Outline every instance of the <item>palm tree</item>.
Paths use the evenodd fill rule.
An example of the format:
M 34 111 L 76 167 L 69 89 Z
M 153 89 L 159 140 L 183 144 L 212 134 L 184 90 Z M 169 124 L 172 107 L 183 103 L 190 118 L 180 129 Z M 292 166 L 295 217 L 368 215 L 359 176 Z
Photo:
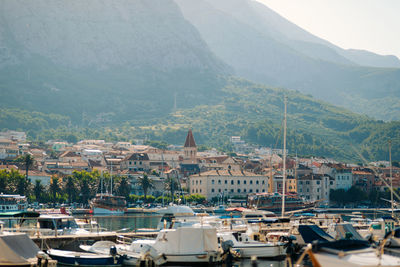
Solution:
M 67 179 L 67 181 L 65 185 L 65 190 L 68 195 L 68 199 L 69 203 L 73 203 L 71 202 L 75 201 L 77 193 L 77 189 L 75 181 L 73 176 L 68 176 Z
M 178 190 L 178 183 L 176 179 L 177 178 L 172 177 L 168 177 L 165 182 L 165 189 L 170 191 L 172 200 L 173 203 L 174 201 L 174 193 L 177 188 Z
M 147 191 L 150 189 L 154 188 L 153 182 L 152 180 L 148 178 L 147 174 L 144 174 L 143 177 L 140 177 L 138 178 L 139 184 L 142 189 L 144 193 L 144 202 L 146 202 L 147 198 Z
M 53 176 L 52 178 L 51 176 L 51 180 L 50 184 L 49 189 L 52 199 L 52 201 L 56 202 L 57 198 L 57 194 L 61 192 L 61 185 L 59 183 L 59 178 L 55 176 Z
M 27 153 L 25 155 L 18 158 L 17 159 L 16 161 L 23 163 L 25 167 L 26 175 L 26 179 L 28 179 L 28 176 L 29 168 L 33 166 L 34 162 L 34 159 L 31 154 Z
M 118 185 L 117 189 L 118 195 L 123 196 L 127 199 L 128 198 L 131 191 L 131 187 L 130 183 L 126 177 L 122 177 Z
M 40 180 L 37 180 L 35 181 L 34 192 L 36 199 L 37 202 L 41 202 L 42 198 L 42 193 L 44 189 L 44 186 L 42 185 Z

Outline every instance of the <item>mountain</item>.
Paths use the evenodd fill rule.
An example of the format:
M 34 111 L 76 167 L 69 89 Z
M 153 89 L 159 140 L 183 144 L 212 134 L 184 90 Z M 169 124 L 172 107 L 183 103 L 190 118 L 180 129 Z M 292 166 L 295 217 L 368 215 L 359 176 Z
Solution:
M 198 130 L 198 141 L 202 143 L 229 149 L 229 135 L 241 135 L 249 142 L 266 146 L 277 142 L 281 125 L 283 94 L 289 95 L 290 149 L 303 154 L 323 155 L 349 159 L 356 158 L 358 152 L 368 159 L 382 158 L 387 154 L 383 148 L 388 138 L 393 138 L 393 149 L 399 147 L 399 126 L 397 122 L 387 123 L 354 113 L 327 103 L 336 103 L 378 118 L 397 119 L 400 113 L 399 88 L 399 69 L 360 66 L 330 44 L 313 36 L 282 19 L 267 8 L 249 0 L 112 0 L 35 0 L 2 0 L 0 4 L 0 128 L 26 130 L 31 140 L 62 139 L 73 141 L 82 138 L 103 138 L 109 140 L 128 140 L 145 137 L 179 143 L 178 137 L 191 125 Z M 283 86 L 290 89 L 276 89 Z
M 399 112 L 400 88 L 400 68 L 382 68 L 361 66 L 358 64 L 367 62 L 366 56 L 367 52 L 356 53 L 342 49 L 312 35 L 286 20 L 262 4 L 248 0 L 176 0 L 184 15 L 199 31 L 201 35 L 214 53 L 235 70 L 236 75 L 258 82 L 274 86 L 290 88 L 315 96 L 322 100 L 327 101 L 376 118 L 388 120 L 400 120 Z M 400 66 L 400 61 L 394 57 L 384 57 L 369 53 L 370 62 L 379 62 L 378 66 Z M 380 105 L 387 100 L 386 105 Z M 392 110 L 386 110 L 390 106 Z
M 230 68 L 212 53 L 195 28 L 185 20 L 176 4 L 171 0 L 119 0 L 115 1 L 97 0 L 78 1 L 40 0 L 33 2 L 26 0 L 6 0 L 0 2 L 0 105 L 7 107 L 23 107 L 27 109 L 56 113 L 72 116 L 76 122 L 84 118 L 90 121 L 99 121 L 122 120 L 138 115 L 142 116 L 159 114 L 172 109 L 174 105 L 174 93 L 178 95 L 178 104 L 183 107 L 192 101 L 211 101 L 206 95 L 219 89 L 219 80 L 217 76 L 229 72 Z

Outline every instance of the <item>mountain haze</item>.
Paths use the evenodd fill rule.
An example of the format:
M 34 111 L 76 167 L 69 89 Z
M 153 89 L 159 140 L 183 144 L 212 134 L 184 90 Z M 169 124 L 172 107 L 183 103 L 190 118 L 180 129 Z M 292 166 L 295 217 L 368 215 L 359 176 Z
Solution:
M 236 74 L 251 80 L 270 85 L 295 89 L 307 94 L 311 94 L 321 99 L 373 117 L 388 120 L 394 119 L 399 121 L 400 85 L 400 61 L 394 56 L 380 56 L 369 52 L 346 50 L 340 48 L 307 32 L 283 18 L 262 4 L 255 1 L 245 0 L 176 0 L 185 16 L 198 30 L 213 52 L 234 69 Z M 380 104 L 388 99 L 389 101 L 385 107 L 391 106 L 391 112 Z M 363 63 L 369 63 L 375 67 L 359 66 Z M 348 97 L 358 104 L 347 103 Z M 386 68 L 377 68 L 385 65 Z

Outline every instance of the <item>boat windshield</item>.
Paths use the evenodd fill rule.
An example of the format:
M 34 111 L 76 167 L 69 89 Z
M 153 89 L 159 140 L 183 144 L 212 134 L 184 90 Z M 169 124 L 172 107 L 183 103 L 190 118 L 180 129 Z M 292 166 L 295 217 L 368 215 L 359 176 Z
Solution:
M 74 219 L 70 218 L 58 218 L 56 219 L 41 219 L 39 220 L 40 228 L 43 229 L 48 229 L 55 230 L 55 228 L 59 230 L 60 229 L 74 229 L 79 228 L 77 224 Z

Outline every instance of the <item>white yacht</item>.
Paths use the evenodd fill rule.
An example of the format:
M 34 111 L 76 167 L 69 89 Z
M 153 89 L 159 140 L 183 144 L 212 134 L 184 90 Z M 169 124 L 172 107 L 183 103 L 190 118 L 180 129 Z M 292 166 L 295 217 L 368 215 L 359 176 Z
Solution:
M 254 240 L 248 233 L 232 232 L 219 232 L 217 236 L 220 240 L 220 243 L 227 242 L 231 242 L 232 249 L 237 252 L 241 258 L 249 258 L 255 256 L 258 258 L 283 258 L 286 254 L 285 243 L 281 242 L 263 242 Z
M 158 265 L 166 263 L 187 264 L 220 262 L 220 253 L 217 238 L 217 232 L 216 228 L 206 225 L 195 225 L 191 227 L 182 227 L 175 229 L 164 229 L 160 231 L 154 243 L 148 251 L 149 254 L 154 263 Z

